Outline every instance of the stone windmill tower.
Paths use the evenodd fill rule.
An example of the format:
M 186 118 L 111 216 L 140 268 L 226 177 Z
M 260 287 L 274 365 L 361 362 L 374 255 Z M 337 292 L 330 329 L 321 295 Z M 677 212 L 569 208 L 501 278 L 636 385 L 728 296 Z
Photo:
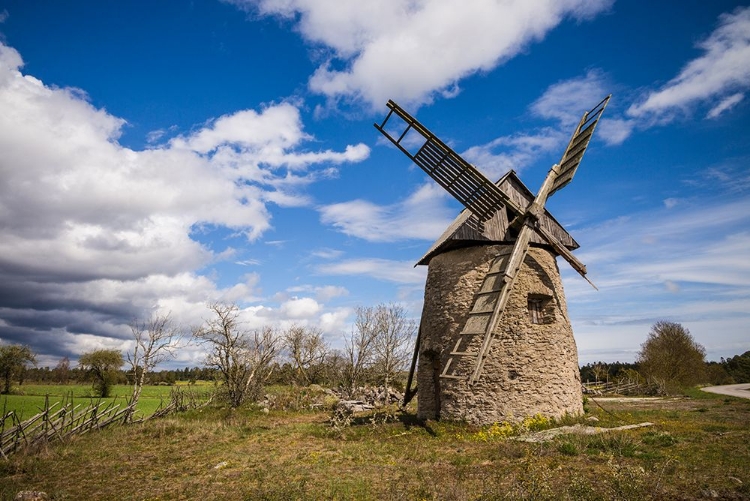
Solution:
M 579 246 L 544 207 L 547 198 L 571 182 L 610 95 L 582 117 L 559 163 L 553 166 L 536 196 L 527 189 L 512 170 L 494 184 L 391 100 L 387 105 L 390 110 L 384 121 L 374 126 L 437 182 L 466 207 L 417 264 L 428 266 L 424 306 L 404 403 L 408 403 L 419 388 L 418 417 L 425 419 L 454 419 L 480 424 L 517 420 L 537 414 L 553 417 L 583 412 L 577 353 L 555 256 L 561 256 L 585 279 L 586 267 L 570 253 Z M 417 388 L 411 389 L 418 360 Z

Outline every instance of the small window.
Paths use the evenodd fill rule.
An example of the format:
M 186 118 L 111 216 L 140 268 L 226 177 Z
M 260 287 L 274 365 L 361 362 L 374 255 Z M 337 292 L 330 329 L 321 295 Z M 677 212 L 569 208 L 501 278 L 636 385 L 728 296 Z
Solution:
M 528 298 L 528 304 L 529 318 L 532 324 L 544 324 L 543 300 L 540 298 Z

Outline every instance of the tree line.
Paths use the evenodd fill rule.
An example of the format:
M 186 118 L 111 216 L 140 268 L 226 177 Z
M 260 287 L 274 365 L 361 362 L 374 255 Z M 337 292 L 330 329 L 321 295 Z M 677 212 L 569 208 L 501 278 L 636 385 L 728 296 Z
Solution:
M 36 355 L 27 347 L 16 345 L 0 345 L 0 372 L 3 393 L 10 393 L 12 382 L 68 383 L 74 381 L 91 381 L 95 395 L 107 397 L 113 384 L 128 384 L 133 386 L 132 400 L 137 402 L 144 384 L 173 384 L 178 381 L 214 380 L 222 398 L 233 407 L 262 396 L 264 386 L 271 384 L 302 385 L 316 384 L 340 388 L 352 394 L 359 385 L 374 384 L 399 388 L 418 325 L 407 317 L 402 307 L 391 304 L 357 308 L 354 327 L 344 338 L 343 349 L 332 349 L 319 328 L 295 325 L 282 330 L 271 327 L 246 330 L 241 320 L 241 310 L 234 304 L 214 303 L 208 306 L 211 316 L 187 335 L 176 326 L 169 315 L 157 315 L 131 324 L 134 346 L 125 354 L 117 350 L 96 350 L 81 354 L 76 367 L 72 367 L 68 358 L 63 358 L 53 369 L 35 367 Z M 589 363 L 580 368 L 582 382 L 640 382 L 655 386 L 660 393 L 672 393 L 696 384 L 726 384 L 750 382 L 750 351 L 718 362 L 706 362 L 704 348 L 693 339 L 688 330 L 678 323 L 661 321 L 653 326 L 634 363 Z M 156 367 L 173 358 L 187 341 L 204 345 L 207 353 L 203 366 L 156 371 Z
M 676 393 L 685 388 L 701 384 L 719 385 L 741 383 L 750 383 L 750 351 L 727 359 L 721 358 L 719 362 L 705 360 L 705 348 L 694 340 L 689 331 L 678 322 L 660 321 L 654 324 L 640 350 L 634 363 L 615 363 L 597 362 L 587 364 L 581 367 L 581 382 L 633 382 L 653 385 L 659 393 Z
M 211 379 L 216 380 L 218 395 L 233 407 L 261 396 L 266 385 L 279 383 L 299 385 L 322 384 L 339 387 L 352 394 L 359 385 L 380 384 L 387 388 L 397 383 L 409 360 L 417 325 L 400 305 L 390 304 L 357 308 L 354 326 L 344 337 L 344 349 L 333 349 L 319 328 L 296 325 L 283 329 L 267 326 L 255 329 L 247 329 L 242 321 L 240 308 L 236 304 L 215 303 L 208 305 L 209 317 L 200 325 L 185 332 L 179 328 L 169 315 L 155 315 L 147 319 L 130 323 L 133 346 L 126 354 L 114 349 L 100 349 L 80 354 L 77 367 L 71 367 L 70 360 L 64 357 L 54 369 L 30 367 L 37 360 L 29 348 L 17 345 L 0 346 L 0 373 L 4 378 L 4 392 L 10 392 L 12 380 L 66 383 L 70 381 L 91 381 L 95 396 L 107 397 L 113 384 L 132 384 L 132 403 L 137 403 L 144 385 L 162 382 L 171 384 L 179 380 L 193 381 Z M 203 367 L 156 371 L 157 366 L 171 360 L 189 342 L 204 346 L 206 354 Z

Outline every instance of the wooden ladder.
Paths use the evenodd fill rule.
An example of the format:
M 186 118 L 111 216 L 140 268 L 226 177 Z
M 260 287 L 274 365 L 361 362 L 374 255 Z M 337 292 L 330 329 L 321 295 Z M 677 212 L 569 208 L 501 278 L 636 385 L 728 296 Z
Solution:
M 494 330 L 501 315 L 508 297 L 515 273 L 511 273 L 506 269 L 511 253 L 510 249 L 495 258 L 483 280 L 482 285 L 473 298 L 473 303 L 466 322 L 453 348 L 440 376 L 444 378 L 455 379 L 469 379 L 470 384 L 474 383 L 481 373 L 483 362 L 489 350 Z M 471 373 L 466 372 L 467 364 L 458 362 L 463 358 L 474 358 L 475 362 Z M 475 339 L 479 335 L 483 336 L 481 346 L 475 351 L 467 351 Z

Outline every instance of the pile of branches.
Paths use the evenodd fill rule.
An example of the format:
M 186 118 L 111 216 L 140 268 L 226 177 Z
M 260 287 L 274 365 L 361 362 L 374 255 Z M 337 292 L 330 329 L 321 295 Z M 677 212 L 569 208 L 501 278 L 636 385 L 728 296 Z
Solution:
M 382 424 L 396 419 L 396 407 L 403 399 L 403 393 L 381 386 L 376 387 L 362 387 L 351 390 L 339 390 L 338 395 L 336 390 L 328 390 L 334 395 L 338 396 L 339 400 L 328 422 L 334 430 L 340 431 L 354 423 L 358 413 L 369 413 L 368 423 L 375 425 Z
M 170 402 L 165 406 L 161 406 L 147 419 L 157 418 L 178 412 L 183 412 L 188 410 L 201 408 L 209 405 L 214 399 L 215 393 L 200 392 L 192 389 L 184 389 L 179 386 L 176 386 L 171 389 L 170 396 Z

